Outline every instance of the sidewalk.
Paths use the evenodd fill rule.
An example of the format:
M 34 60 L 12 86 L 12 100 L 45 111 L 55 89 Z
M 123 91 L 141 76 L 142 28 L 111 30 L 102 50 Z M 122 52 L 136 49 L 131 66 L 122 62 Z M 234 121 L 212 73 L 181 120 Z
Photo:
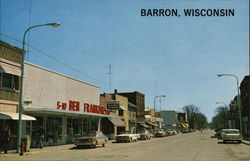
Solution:
M 16 157 L 20 155 L 20 154 L 15 151 L 17 150 L 9 150 L 7 154 L 6 153 L 5 155 L 3 151 L 0 155 L 0 158 L 9 157 Z M 42 149 L 36 148 L 32 148 L 31 147 L 30 152 L 25 152 L 24 155 L 38 154 L 39 153 L 47 152 L 46 148 L 47 149 L 46 147 Z

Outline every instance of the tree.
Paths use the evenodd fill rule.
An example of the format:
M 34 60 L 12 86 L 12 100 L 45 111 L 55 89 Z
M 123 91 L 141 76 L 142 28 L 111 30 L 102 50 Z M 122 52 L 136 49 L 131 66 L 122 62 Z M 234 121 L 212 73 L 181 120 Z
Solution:
M 212 127 L 216 129 L 217 128 L 227 128 L 229 127 L 228 120 L 229 112 L 229 108 L 227 107 L 221 106 L 216 109 L 216 114 L 212 119 Z
M 206 128 L 208 125 L 207 119 L 205 115 L 199 112 L 199 108 L 194 105 L 188 105 L 183 108 L 183 109 L 186 114 L 187 114 L 187 118 L 189 125 L 190 128 L 193 129 L 198 128 L 198 129 L 202 128 Z
M 203 129 L 208 127 L 208 124 L 207 119 L 205 115 L 201 113 L 197 113 L 195 117 L 195 128 L 199 129 Z

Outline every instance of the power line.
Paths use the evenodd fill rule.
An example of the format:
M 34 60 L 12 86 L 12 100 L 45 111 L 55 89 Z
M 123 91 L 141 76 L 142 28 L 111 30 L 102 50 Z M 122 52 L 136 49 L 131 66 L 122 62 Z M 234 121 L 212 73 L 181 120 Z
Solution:
M 36 51 L 41 54 L 46 56 L 51 59 L 69 68 L 70 69 L 75 71 L 95 81 L 106 86 L 108 86 L 107 84 L 101 81 L 100 81 L 93 77 L 87 74 L 72 66 L 67 64 L 56 58 L 47 54 L 39 49 L 36 48 L 31 45 L 30 44 L 30 48 L 34 49 Z M 5 34 L 1 33 L 0 34 L 1 35 L 8 38 L 16 41 L 20 43 L 21 43 L 23 42 L 19 40 Z

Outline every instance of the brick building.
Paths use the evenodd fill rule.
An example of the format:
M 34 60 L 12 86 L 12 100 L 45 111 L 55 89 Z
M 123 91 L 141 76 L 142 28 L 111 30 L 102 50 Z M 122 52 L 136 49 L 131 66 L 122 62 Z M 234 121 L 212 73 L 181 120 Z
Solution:
M 242 118 L 243 134 L 245 136 L 250 136 L 250 76 L 245 76 L 241 83 L 240 87 L 241 93 L 242 107 L 243 105 L 242 112 Z
M 129 102 L 135 105 L 137 109 L 137 121 L 140 122 L 145 122 L 145 95 L 141 93 L 136 91 L 134 92 L 118 93 L 117 90 L 115 90 L 115 94 L 117 94 L 127 97 Z

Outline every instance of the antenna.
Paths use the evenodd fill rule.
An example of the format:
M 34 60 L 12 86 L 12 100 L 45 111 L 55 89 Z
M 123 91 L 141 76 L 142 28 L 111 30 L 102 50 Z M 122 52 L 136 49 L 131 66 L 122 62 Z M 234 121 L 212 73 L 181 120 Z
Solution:
M 109 76 L 109 91 L 111 94 L 111 77 L 113 73 L 112 71 L 111 73 L 111 64 L 109 64 L 109 72 L 107 73 Z

